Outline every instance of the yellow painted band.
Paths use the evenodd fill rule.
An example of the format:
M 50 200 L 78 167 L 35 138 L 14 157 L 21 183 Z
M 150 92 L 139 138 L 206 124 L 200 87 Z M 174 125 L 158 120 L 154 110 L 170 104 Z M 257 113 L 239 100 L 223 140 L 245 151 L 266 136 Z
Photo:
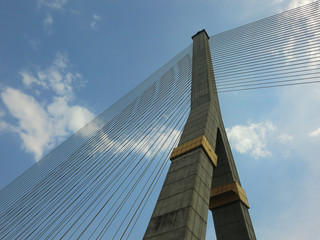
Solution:
M 232 182 L 234 183 L 229 183 L 225 185 L 217 187 L 211 190 L 210 196 L 210 200 L 209 209 L 211 210 L 218 207 L 234 202 L 239 200 L 243 202 L 246 206 L 249 209 L 249 205 L 246 194 L 244 190 L 237 182 Z
M 212 162 L 215 167 L 217 166 L 217 156 L 214 151 L 207 139 L 204 135 L 199 137 L 198 137 L 183 144 L 174 149 L 170 157 L 171 161 L 172 160 L 178 157 L 199 147 L 202 147 Z

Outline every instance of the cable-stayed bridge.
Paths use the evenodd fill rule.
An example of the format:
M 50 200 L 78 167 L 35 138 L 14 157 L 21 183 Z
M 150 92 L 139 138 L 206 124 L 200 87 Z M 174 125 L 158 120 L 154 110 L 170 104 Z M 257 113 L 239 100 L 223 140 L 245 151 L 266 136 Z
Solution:
M 40 239 L 65 238 L 99 239 L 142 238 L 146 229 L 159 193 L 170 164 L 169 156 L 177 145 L 190 112 L 193 50 L 192 44 L 116 103 L 75 134 L 1 191 L 1 222 L 0 239 L 23 239 L 27 238 Z M 319 1 L 311 4 L 295 9 L 210 37 L 209 41 L 216 84 L 215 93 L 220 93 L 286 86 L 319 83 L 319 56 L 318 25 Z

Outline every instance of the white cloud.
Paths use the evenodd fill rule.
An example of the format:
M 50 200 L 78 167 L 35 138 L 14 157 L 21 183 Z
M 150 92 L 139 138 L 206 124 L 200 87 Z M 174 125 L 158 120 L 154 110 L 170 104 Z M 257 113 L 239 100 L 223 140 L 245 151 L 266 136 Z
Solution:
M 232 146 L 239 152 L 243 154 L 249 154 L 256 159 L 271 156 L 271 152 L 267 148 L 267 141 L 268 141 L 267 137 L 270 133 L 274 131 L 275 128 L 271 122 L 267 121 L 266 122 L 256 123 L 252 123 L 247 126 L 239 125 L 235 126 L 230 129 L 227 129 L 227 134 Z
M 23 83 L 27 86 L 35 85 L 40 86 L 45 89 L 49 89 L 53 91 L 58 95 L 67 98 L 72 98 L 74 93 L 73 92 L 73 86 L 76 82 L 78 86 L 83 84 L 83 83 L 81 74 L 77 72 L 73 72 L 69 71 L 70 65 L 69 61 L 66 55 L 58 52 L 52 64 L 48 67 L 44 69 L 36 71 L 36 78 L 32 73 L 25 70 L 20 71 L 20 74 L 23 78 Z
M 53 9 L 58 10 L 62 10 L 64 5 L 69 1 L 67 0 L 38 0 L 38 7 L 42 7 L 43 6 Z
M 93 30 L 97 30 L 97 23 L 100 19 L 101 21 L 101 16 L 100 16 L 96 14 L 93 15 L 93 20 L 92 20 L 90 25 Z
M 313 131 L 308 135 L 311 137 L 316 137 L 320 136 L 320 128 L 317 129 Z
M 4 103 L 7 107 L 12 116 L 18 119 L 17 129 L 16 130 L 19 134 L 24 144 L 24 149 L 33 153 L 38 160 L 42 154 L 43 150 L 49 142 L 49 136 L 51 135 L 48 131 L 52 128 L 46 120 L 48 119 L 47 113 L 44 110 L 35 99 L 31 96 L 25 94 L 18 90 L 7 87 L 1 94 L 1 97 Z
M 93 114 L 87 109 L 78 105 L 72 106 L 69 105 L 66 100 L 61 97 L 54 98 L 53 102 L 47 106 L 40 105 L 34 97 L 24 93 L 19 90 L 7 87 L 1 94 L 1 98 L 12 116 L 18 120 L 18 122 L 15 126 L 11 126 L 10 130 L 18 133 L 23 142 L 23 147 L 26 151 L 34 154 L 36 160 L 39 160 L 45 151 L 49 150 L 69 134 L 76 131 L 93 118 Z M 8 124 L 2 121 L 0 130 L 4 130 L 4 128 L 8 128 Z
M 45 27 L 50 27 L 53 23 L 53 19 L 51 15 L 49 13 L 45 19 L 44 19 L 43 23 Z
M 93 118 L 93 114 L 87 109 L 83 107 L 77 105 L 73 106 L 69 106 L 68 103 L 65 98 L 61 97 L 55 97 L 52 103 L 48 105 L 47 110 L 48 112 L 52 117 L 57 125 L 62 123 L 63 127 L 59 129 L 66 129 L 71 131 L 74 132 L 84 126 L 87 122 Z
M 74 96 L 73 85 L 78 79 L 82 78 L 79 73 L 70 71 L 70 64 L 67 57 L 61 53 L 57 53 L 52 65 L 42 70 L 37 71 L 36 74 L 26 70 L 21 70 L 20 73 L 24 85 L 34 90 L 34 87 L 41 87 L 35 91 L 43 96 L 43 90 L 49 91 L 51 96 L 53 92 L 53 100 L 47 99 L 41 101 L 36 99 L 37 98 L 21 91 L 21 90 L 8 87 L 3 89 L 0 96 L 10 115 L 18 121 L 14 124 L 1 120 L 0 122 L 0 131 L 5 132 L 13 132 L 18 134 L 22 141 L 22 146 L 25 151 L 33 154 L 38 161 L 42 156 L 46 152 L 53 147 L 67 136 L 82 127 L 93 118 L 93 114 L 86 108 L 79 105 L 74 105 L 70 102 L 73 98 L 69 96 Z M 6 117 L 2 113 L 2 118 Z

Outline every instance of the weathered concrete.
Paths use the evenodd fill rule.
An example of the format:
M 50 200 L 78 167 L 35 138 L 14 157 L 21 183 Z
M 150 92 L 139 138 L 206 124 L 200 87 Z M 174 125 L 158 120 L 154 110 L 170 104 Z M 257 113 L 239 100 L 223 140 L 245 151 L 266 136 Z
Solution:
M 145 234 L 144 239 L 205 239 L 207 219 L 211 188 L 234 182 L 240 183 L 238 175 L 223 125 L 215 83 L 207 34 L 204 30 L 193 36 L 192 88 L 191 91 L 191 111 L 180 140 L 179 146 L 201 136 L 205 136 L 211 146 L 215 151 L 218 157 L 218 167 L 214 171 L 214 165 L 202 147 L 196 148 L 175 158 L 172 162 L 149 224 Z M 249 215 L 248 210 L 242 202 L 237 201 L 220 207 L 213 209 L 213 214 L 216 230 L 218 240 L 223 239 L 255 239 L 254 233 Z
M 252 240 L 256 239 L 253 227 L 249 213 L 248 209 L 244 203 L 240 201 L 236 201 L 214 209 L 211 209 L 214 221 L 215 228 L 217 240 L 230 240 L 228 239 L 237 240 Z M 234 182 L 240 183 L 239 177 L 236 168 L 224 128 L 222 121 L 218 129 L 220 129 L 217 136 L 217 142 L 215 151 L 218 157 L 217 167 L 214 171 L 212 181 L 212 188 L 222 186 Z

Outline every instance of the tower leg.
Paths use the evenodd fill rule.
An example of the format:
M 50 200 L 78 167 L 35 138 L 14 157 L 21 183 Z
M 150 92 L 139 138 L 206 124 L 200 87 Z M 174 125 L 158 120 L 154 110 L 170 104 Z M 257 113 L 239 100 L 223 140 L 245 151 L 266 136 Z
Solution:
M 205 239 L 208 209 L 212 210 L 218 240 L 255 239 L 254 233 L 248 211 L 249 206 L 243 189 L 242 189 L 224 128 L 219 105 L 212 65 L 207 33 L 203 30 L 193 36 L 192 78 L 191 97 L 191 111 L 183 132 L 178 146 L 171 154 L 171 165 L 147 229 L 143 239 L 162 239 L 166 240 L 175 239 Z M 218 168 L 217 165 L 217 155 L 218 157 Z
M 238 240 L 252 240 L 256 239 L 248 209 L 249 205 L 245 193 L 240 184 L 240 181 L 228 142 L 226 134 L 223 126 L 221 126 L 222 132 L 218 131 L 217 142 L 215 151 L 218 157 L 217 167 L 213 172 L 210 208 L 213 217 L 217 240 L 223 240 L 227 239 Z

